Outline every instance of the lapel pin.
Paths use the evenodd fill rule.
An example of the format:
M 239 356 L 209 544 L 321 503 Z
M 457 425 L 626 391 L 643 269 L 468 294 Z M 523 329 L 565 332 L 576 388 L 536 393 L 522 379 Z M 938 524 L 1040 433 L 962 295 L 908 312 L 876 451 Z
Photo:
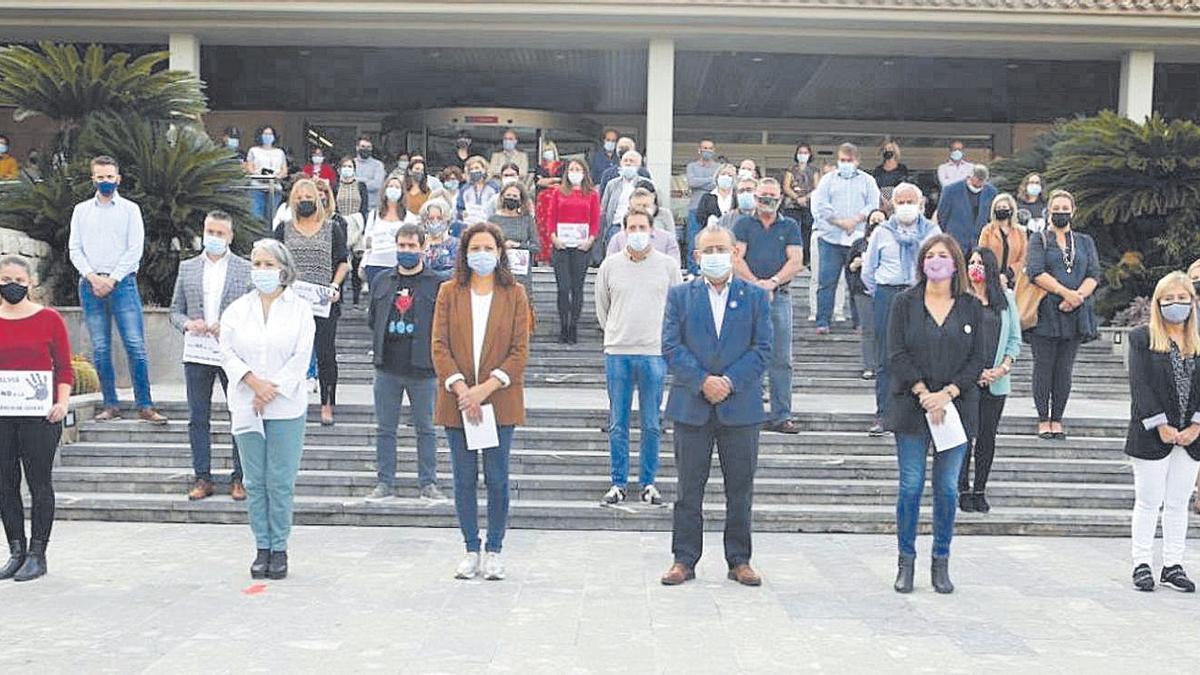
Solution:
M 966 324 L 963 329 L 964 333 L 969 334 L 972 332 L 972 328 L 970 324 Z
M 731 309 L 736 309 L 738 305 L 738 301 L 734 300 L 730 302 L 729 307 Z

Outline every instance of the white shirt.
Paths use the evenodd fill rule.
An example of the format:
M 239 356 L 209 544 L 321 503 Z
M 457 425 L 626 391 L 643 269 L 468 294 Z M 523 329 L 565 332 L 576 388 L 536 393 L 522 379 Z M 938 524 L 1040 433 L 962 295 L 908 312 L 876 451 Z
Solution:
M 480 362 L 490 314 L 490 309 L 493 297 L 493 292 L 482 295 L 477 294 L 471 291 L 473 353 L 475 372 L 475 382 L 479 382 L 479 376 Z
M 364 234 L 364 240 L 370 247 L 365 254 L 362 264 L 367 266 L 392 267 L 396 265 L 396 232 L 404 224 L 404 220 L 393 221 L 378 217 L 378 211 L 370 211 Z
M 220 305 L 225 284 L 228 265 L 229 252 L 225 252 L 215 263 L 206 252 L 204 258 L 202 285 L 203 293 L 203 317 L 206 324 L 211 325 L 217 324 L 220 320 Z
M 288 288 L 271 305 L 268 316 L 264 317 L 260 295 L 256 292 L 248 293 L 232 303 L 222 315 L 220 347 L 223 359 L 222 366 L 229 378 L 228 402 L 234 434 L 255 431 L 262 434 L 262 419 L 294 419 L 306 414 L 308 402 L 306 376 L 312 352 L 315 327 L 311 306 Z M 278 395 L 258 416 L 253 409 L 254 391 L 241 379 L 249 372 L 278 386 Z
M 273 172 L 272 176 L 276 178 L 284 178 L 286 173 L 286 158 L 282 149 L 274 147 L 266 148 L 259 146 L 254 146 L 247 152 L 247 160 L 255 174 L 260 174 L 264 168 L 269 169 Z
M 636 179 L 628 181 L 622 179 L 621 189 L 619 194 L 615 212 L 611 223 L 619 223 L 624 219 L 629 207 L 629 201 L 635 188 Z
M 957 163 L 950 161 L 944 163 L 939 166 L 937 173 L 940 185 L 944 188 L 948 185 L 964 180 L 971 175 L 974 169 L 974 164 L 965 160 L 963 160 Z
M 729 282 L 733 280 L 730 278 L 719 292 L 706 278 L 705 282 L 708 288 L 708 295 L 711 309 L 714 320 L 716 333 L 718 338 L 720 337 L 726 310 L 729 288 Z
M 713 191 L 717 198 L 718 207 L 722 215 L 729 212 L 733 207 L 735 203 L 735 193 L 731 191 L 729 195 L 722 196 L 718 191 Z

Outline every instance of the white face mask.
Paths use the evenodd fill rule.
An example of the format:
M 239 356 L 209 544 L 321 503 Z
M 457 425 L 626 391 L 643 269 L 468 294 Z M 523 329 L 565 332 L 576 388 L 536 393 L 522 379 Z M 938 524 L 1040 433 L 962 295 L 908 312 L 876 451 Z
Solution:
M 895 214 L 897 219 L 900 223 L 908 225 L 916 221 L 920 214 L 920 205 L 910 203 L 908 204 L 899 204 L 895 206 Z
M 503 176 L 502 179 L 502 185 L 507 185 L 515 183 L 519 180 L 517 176 Z
M 754 179 L 754 171 L 747 169 L 739 169 L 738 174 L 739 179 L 743 180 Z
M 577 186 L 581 184 L 584 177 L 584 173 L 579 171 L 572 171 L 567 174 L 569 182 L 573 185 Z
M 639 253 L 644 251 L 649 247 L 652 233 L 641 231 L 628 234 L 627 241 L 630 248 L 634 251 Z
M 385 189 L 385 195 L 390 202 L 399 202 L 403 194 L 402 189 L 395 186 L 390 186 Z
M 319 166 L 323 163 L 324 157 L 319 155 L 314 155 L 310 158 L 313 165 Z
M 542 155 L 544 161 L 553 161 L 555 158 L 554 151 L 544 151 Z

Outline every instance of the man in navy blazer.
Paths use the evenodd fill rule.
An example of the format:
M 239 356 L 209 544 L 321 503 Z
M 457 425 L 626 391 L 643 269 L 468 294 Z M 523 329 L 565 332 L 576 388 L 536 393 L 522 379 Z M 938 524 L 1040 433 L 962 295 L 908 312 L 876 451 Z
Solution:
M 701 556 L 703 541 L 703 500 L 715 442 L 724 478 L 726 513 L 724 539 L 728 578 L 753 587 L 761 584 L 761 578 L 751 567 L 751 506 L 761 426 L 765 418 L 762 399 L 762 380 L 772 350 L 772 329 L 767 291 L 733 276 L 732 261 L 736 244 L 732 231 L 712 225 L 698 232 L 694 253 L 703 276 L 669 291 L 663 326 L 662 348 L 672 380 L 666 412 L 674 424 L 674 445 L 678 484 L 674 512 L 672 548 L 674 563 L 661 580 L 664 585 L 678 585 L 695 577 L 694 569 Z
M 951 235 L 956 239 L 966 256 L 977 246 L 981 230 L 989 221 L 992 203 L 998 192 L 996 188 L 988 182 L 990 175 L 988 168 L 981 164 L 975 164 L 971 175 L 965 180 L 950 184 L 943 188 L 936 213 L 938 226 L 946 233 Z

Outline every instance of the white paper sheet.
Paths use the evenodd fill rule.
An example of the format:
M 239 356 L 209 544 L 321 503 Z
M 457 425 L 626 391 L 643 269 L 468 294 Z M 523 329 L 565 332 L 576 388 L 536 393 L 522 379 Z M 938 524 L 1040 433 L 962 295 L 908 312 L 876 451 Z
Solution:
M 936 451 L 941 452 L 955 448 L 967 442 L 967 436 L 959 414 L 955 405 L 951 402 L 945 407 L 945 413 L 942 423 L 937 425 L 932 423 L 930 413 L 926 412 L 926 417 Z
M 55 386 L 52 371 L 2 370 L 0 374 L 0 416 L 34 416 L 41 417 L 48 414 L 53 404 Z
M 213 335 L 185 333 L 182 361 L 186 363 L 194 363 L 215 366 L 221 366 L 222 362 L 219 343 Z
M 590 229 L 587 223 L 558 223 L 556 233 L 561 244 L 567 248 L 578 248 L 589 236 Z
M 494 407 L 491 403 L 481 406 L 482 417 L 479 424 L 472 424 L 464 415 L 464 429 L 468 450 L 481 450 L 499 447 L 499 439 Z
M 330 286 L 320 285 L 302 281 L 295 281 L 291 286 L 294 293 L 303 300 L 309 303 L 315 317 L 326 318 L 330 317 L 333 290 Z
M 518 276 L 525 276 L 529 274 L 530 264 L 530 251 L 526 249 L 508 249 L 507 252 L 510 268 L 512 273 Z

